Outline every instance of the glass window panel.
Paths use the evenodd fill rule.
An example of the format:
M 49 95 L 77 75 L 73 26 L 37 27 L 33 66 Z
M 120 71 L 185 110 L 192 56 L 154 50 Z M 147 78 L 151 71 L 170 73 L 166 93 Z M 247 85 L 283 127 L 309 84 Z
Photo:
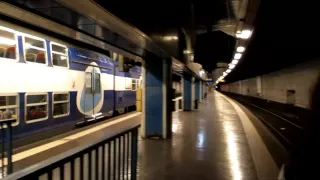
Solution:
M 17 118 L 17 108 L 0 108 L 0 120 L 10 119 Z
M 87 71 L 85 79 L 86 83 L 85 84 L 86 92 L 88 93 L 92 93 L 92 73 L 88 73 Z
M 125 78 L 125 88 L 128 89 L 132 89 L 132 80 L 131 80 L 127 78 Z
M 136 84 L 132 84 L 132 90 L 136 90 Z
M 69 94 L 54 94 L 54 101 L 64 101 L 69 100 Z
M 0 57 L 4 58 L 15 59 L 16 59 L 16 52 L 17 54 L 16 47 L 16 41 L 14 33 L 9 32 L 2 30 L 0 30 Z
M 47 116 L 47 105 L 39 105 L 37 106 L 31 106 L 27 107 L 27 115 L 26 120 L 29 121 L 27 120 L 32 120 L 46 118 Z
M 7 106 L 16 105 L 17 103 L 16 98 L 18 97 L 16 96 L 0 96 L 0 107 L 3 106 Z
M 25 37 L 25 47 L 28 48 L 31 46 L 29 45 L 36 47 L 43 48 L 43 49 L 45 48 L 44 41 L 31 38 L 27 37 Z
M 52 44 L 52 51 L 61 53 L 66 54 L 67 54 L 67 48 L 63 47 L 58 45 Z
M 100 93 L 101 92 L 100 88 L 101 90 L 101 86 L 100 81 L 101 83 L 100 78 L 100 74 L 96 73 L 95 74 L 95 93 Z
M 46 64 L 46 52 L 42 50 L 32 49 L 33 48 L 29 48 L 27 49 L 26 50 L 26 61 L 31 62 L 39 63 L 44 64 Z
M 68 103 L 57 103 L 59 104 L 54 104 L 53 116 L 64 115 L 68 114 L 69 112 Z
M 64 67 L 68 67 L 67 56 L 60 55 L 56 54 L 53 53 L 52 57 L 53 65 L 58 66 Z
M 48 102 L 47 101 L 47 95 L 28 95 L 27 98 L 27 104 L 38 103 Z
M 137 85 L 137 88 L 140 88 L 141 86 L 141 81 L 139 80 L 136 81 Z

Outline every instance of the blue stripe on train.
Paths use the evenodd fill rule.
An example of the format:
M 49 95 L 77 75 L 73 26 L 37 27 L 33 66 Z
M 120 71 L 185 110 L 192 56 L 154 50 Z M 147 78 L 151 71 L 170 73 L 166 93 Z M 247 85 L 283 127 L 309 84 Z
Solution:
M 48 119 L 42 121 L 30 123 L 25 123 L 25 93 L 19 93 L 20 102 L 19 103 L 20 110 L 19 111 L 20 120 L 18 125 L 13 128 L 13 135 L 15 139 L 25 137 L 46 131 L 49 131 L 60 127 L 69 126 L 75 125 L 76 122 L 84 119 L 84 115 L 81 113 L 79 111 L 76 104 L 77 98 L 77 92 L 73 91 L 70 94 L 70 115 L 58 118 L 53 118 L 52 109 L 53 108 L 52 103 L 52 92 L 47 93 L 49 97 L 48 112 Z M 116 101 L 116 109 L 124 108 L 126 107 L 135 105 L 136 101 L 136 91 L 118 91 L 115 93 L 117 98 Z M 103 106 L 101 110 L 103 116 L 111 116 L 113 112 L 114 104 L 114 90 L 105 90 L 104 93 L 104 101 Z
M 136 91 L 131 91 L 131 90 L 129 91 L 116 91 L 116 109 L 124 108 L 127 107 L 132 106 L 136 104 Z

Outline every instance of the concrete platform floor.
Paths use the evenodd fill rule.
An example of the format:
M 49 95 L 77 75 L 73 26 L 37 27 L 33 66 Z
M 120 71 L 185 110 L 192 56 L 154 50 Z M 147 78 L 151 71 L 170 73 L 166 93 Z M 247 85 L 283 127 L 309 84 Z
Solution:
M 164 179 L 169 180 L 173 179 L 177 180 L 181 179 L 186 180 L 212 180 L 236 180 L 240 179 L 249 180 L 258 179 L 258 174 L 256 170 L 243 126 L 235 109 L 226 99 L 216 92 L 208 93 L 207 99 L 200 103 L 199 109 L 191 112 L 175 112 L 173 115 L 173 138 L 169 140 L 139 140 L 138 180 L 160 180 Z

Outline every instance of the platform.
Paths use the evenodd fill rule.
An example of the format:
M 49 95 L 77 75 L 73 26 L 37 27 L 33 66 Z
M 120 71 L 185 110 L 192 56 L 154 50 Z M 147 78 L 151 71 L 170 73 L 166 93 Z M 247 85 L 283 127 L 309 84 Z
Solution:
M 242 179 L 248 180 L 257 179 L 276 179 L 279 170 L 259 135 L 246 114 L 235 102 L 223 95 L 217 92 L 208 93 L 207 99 L 200 103 L 199 109 L 191 112 L 177 112 L 173 114 L 173 138 L 170 140 L 146 140 L 140 139 L 139 144 L 138 175 L 140 180 L 175 179 L 215 179 L 219 180 Z

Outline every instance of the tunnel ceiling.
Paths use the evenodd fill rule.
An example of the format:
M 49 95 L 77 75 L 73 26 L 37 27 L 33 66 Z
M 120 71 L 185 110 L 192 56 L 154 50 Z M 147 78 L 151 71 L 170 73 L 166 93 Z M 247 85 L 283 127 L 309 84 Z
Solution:
M 215 0 L 206 2 L 188 1 L 175 2 L 171 1 L 128 1 L 120 0 L 116 1 L 94 0 L 106 9 L 121 19 L 145 32 L 149 36 L 155 33 L 162 32 L 170 32 L 181 28 L 188 29 L 194 27 L 195 31 L 206 30 L 205 33 L 200 33 L 196 36 L 195 51 L 195 61 L 203 65 L 204 69 L 210 72 L 215 68 L 217 62 L 222 61 L 229 61 L 234 49 L 235 42 L 234 38 L 220 31 L 212 31 L 212 27 L 218 24 L 222 20 L 230 20 L 234 18 L 231 0 Z
M 316 25 L 319 21 L 320 13 L 315 2 L 304 3 L 286 0 L 281 1 L 275 0 L 270 0 L 266 1 L 262 1 L 255 23 L 255 28 L 246 52 L 236 68 L 232 73 L 227 76 L 226 82 L 230 82 L 272 72 L 307 61 L 316 59 L 319 60 L 320 52 L 320 26 Z

